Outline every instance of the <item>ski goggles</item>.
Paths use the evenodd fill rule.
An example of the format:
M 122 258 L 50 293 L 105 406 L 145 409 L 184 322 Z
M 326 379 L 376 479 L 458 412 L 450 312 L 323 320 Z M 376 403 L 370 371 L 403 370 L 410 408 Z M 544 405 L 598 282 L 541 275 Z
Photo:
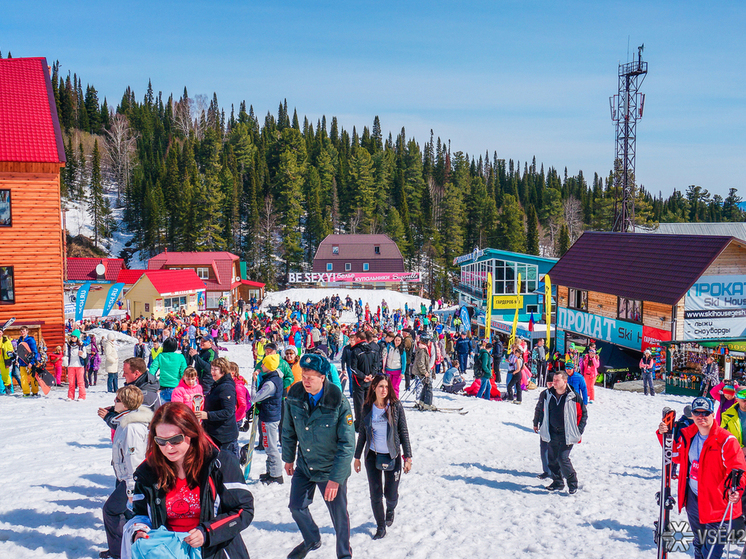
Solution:
M 180 445 L 185 440 L 185 436 L 182 434 L 180 434 L 170 438 L 163 438 L 155 436 L 154 439 L 157 445 L 163 447 L 169 444 L 172 446 Z

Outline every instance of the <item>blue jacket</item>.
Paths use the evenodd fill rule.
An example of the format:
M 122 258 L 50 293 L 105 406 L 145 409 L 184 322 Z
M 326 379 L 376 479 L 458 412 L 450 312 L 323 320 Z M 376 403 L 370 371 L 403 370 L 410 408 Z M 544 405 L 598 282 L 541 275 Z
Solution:
M 37 345 L 35 340 L 31 335 L 24 337 L 19 337 L 18 343 L 26 342 L 31 350 L 33 356 L 33 360 L 28 363 L 23 362 L 19 358 L 19 366 L 24 367 L 39 362 L 40 358 L 38 351 Z
M 468 355 L 471 351 L 471 341 L 467 338 L 459 338 L 456 343 L 455 348 L 457 354 L 464 355 Z
M 577 393 L 582 395 L 584 405 L 588 405 L 588 396 L 586 383 L 584 378 L 582 374 L 576 372 L 572 375 L 568 375 L 567 382 L 573 389 Z

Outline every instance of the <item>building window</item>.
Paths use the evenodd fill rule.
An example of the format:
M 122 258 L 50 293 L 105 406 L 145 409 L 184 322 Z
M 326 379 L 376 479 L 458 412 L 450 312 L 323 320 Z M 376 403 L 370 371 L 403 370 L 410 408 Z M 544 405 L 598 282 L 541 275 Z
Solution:
M 539 305 L 526 305 L 526 313 L 528 314 L 532 313 L 537 314 L 539 314 Z
M 363 270 L 364 272 L 368 272 L 369 270 L 369 263 L 363 263 Z
M 586 311 L 588 310 L 588 294 L 587 290 L 580 290 L 571 288 L 567 291 L 569 292 L 568 303 L 568 307 L 571 308 Z
M 333 270 L 333 264 L 331 263 L 327 263 L 326 266 L 326 271 L 328 272 L 332 272 Z
M 196 271 L 199 278 L 204 280 L 205 279 L 209 279 L 209 268 L 197 268 Z
M 506 261 L 492 259 L 480 264 L 485 264 L 486 268 L 480 271 L 480 276 L 486 280 L 487 272 L 492 272 L 493 278 L 493 292 L 497 295 L 521 293 L 519 294 L 529 294 L 535 292 L 538 288 L 538 267 L 535 265 Z M 521 286 L 516 286 L 519 273 L 521 277 Z
M 337 255 L 339 255 L 339 246 L 337 245 L 333 245 L 332 248 L 332 254 Z
M 11 190 L 0 190 L 0 227 L 9 227 L 12 225 L 11 212 Z
M 374 245 L 374 252 L 376 255 L 380 255 L 380 246 L 376 245 L 375 247 Z
M 15 303 L 14 284 L 14 268 L 11 266 L 0 266 L 0 304 L 11 304 Z
M 351 272 L 351 263 L 345 263 L 345 271 L 349 272 L 350 270 Z
M 620 297 L 618 299 L 618 318 L 621 319 L 641 323 L 642 321 L 642 301 Z

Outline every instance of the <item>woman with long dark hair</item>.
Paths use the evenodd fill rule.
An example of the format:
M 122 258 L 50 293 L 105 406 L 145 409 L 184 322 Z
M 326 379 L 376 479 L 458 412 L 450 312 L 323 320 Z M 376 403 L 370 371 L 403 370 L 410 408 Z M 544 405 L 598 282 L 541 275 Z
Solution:
M 171 402 L 159 407 L 150 423 L 146 459 L 134 473 L 135 487 L 132 504 L 135 516 L 127 524 L 124 530 L 122 559 L 131 557 L 131 544 L 139 538 L 146 537 L 149 531 L 163 526 L 170 531 L 188 533 L 183 542 L 195 548 L 201 548 L 203 559 L 224 557 L 248 559 L 249 555 L 240 534 L 251 522 L 254 514 L 253 497 L 244 480 L 238 461 L 231 453 L 217 450 L 192 412 L 184 403 Z
M 401 471 L 408 473 L 412 466 L 412 454 L 404 409 L 394 392 L 390 377 L 378 374 L 371 383 L 362 411 L 362 419 L 355 451 L 354 470 L 359 473 L 361 469 L 361 456 L 365 450 L 365 463 L 369 486 L 372 509 L 377 523 L 377 530 L 372 539 L 382 539 L 386 534 L 386 527 L 392 525 L 398 500 L 398 488 Z M 384 514 L 383 499 L 385 495 L 386 510 Z
M 235 417 L 237 402 L 236 385 L 230 372 L 228 361 L 222 357 L 213 360 L 210 365 L 211 369 L 211 375 L 214 381 L 212 388 L 205 398 L 203 411 L 196 412 L 197 418 L 202 420 L 206 432 L 221 449 L 231 452 L 239 458 L 238 439 L 239 433 Z

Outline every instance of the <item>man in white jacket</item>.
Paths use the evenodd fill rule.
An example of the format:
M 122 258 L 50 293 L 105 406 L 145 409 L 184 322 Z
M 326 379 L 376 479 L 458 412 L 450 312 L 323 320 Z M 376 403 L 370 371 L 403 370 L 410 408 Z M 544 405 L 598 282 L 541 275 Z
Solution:
M 147 406 L 143 406 L 143 392 L 135 385 L 127 385 L 118 390 L 115 402 L 115 410 L 118 414 L 113 421 L 117 426 L 113 439 L 112 454 L 112 464 L 117 480 L 116 488 L 103 506 L 103 517 L 108 546 L 108 550 L 101 552 L 100 557 L 104 559 L 111 558 L 118 559 L 120 555 L 123 527 L 131 516 L 131 502 L 134 489 L 134 481 L 133 476 L 136 469 L 145 459 L 147 445 L 149 426 L 153 413 Z

